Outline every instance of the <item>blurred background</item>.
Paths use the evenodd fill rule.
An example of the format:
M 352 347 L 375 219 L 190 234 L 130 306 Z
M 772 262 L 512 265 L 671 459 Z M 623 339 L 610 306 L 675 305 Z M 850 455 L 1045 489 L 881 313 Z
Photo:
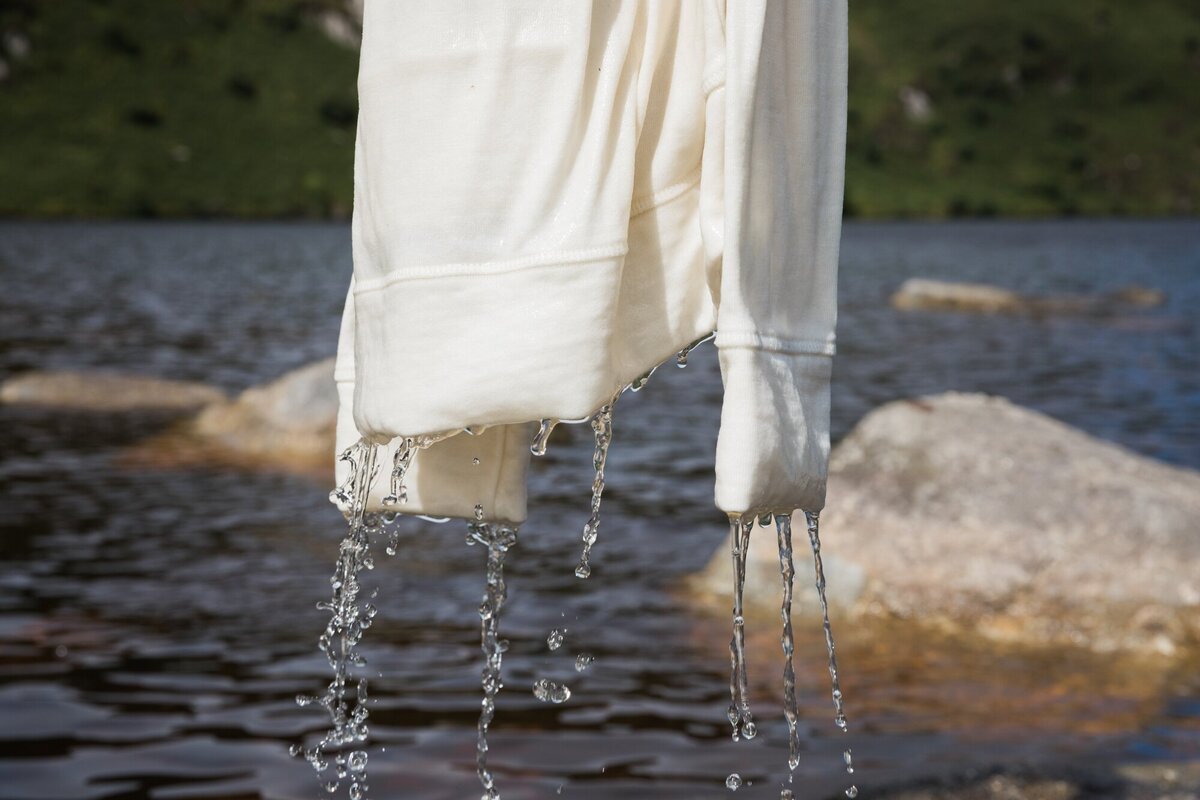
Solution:
M 851 0 L 851 89 L 830 492 L 821 527 L 849 729 L 836 729 L 808 551 L 797 532 L 797 666 L 803 747 L 793 789 L 797 798 L 858 797 L 1175 800 L 1200 797 L 1200 153 L 1200 6 L 1189 0 L 1030 2 Z M 326 499 L 332 480 L 332 355 L 351 265 L 349 225 L 360 7 L 352 0 L 0 0 L 0 799 L 286 798 L 323 796 L 310 768 L 287 750 L 324 732 L 324 711 L 294 703 L 330 680 L 316 642 L 344 521 Z M 588 582 L 573 577 L 593 477 L 587 426 L 560 426 L 531 475 L 530 519 L 508 561 L 510 599 L 500 629 L 509 642 L 490 758 L 504 798 L 667 798 L 723 795 L 730 772 L 745 780 L 738 796 L 777 797 L 787 775 L 774 534 L 756 530 L 747 582 L 749 675 L 759 738 L 732 743 L 727 722 L 729 591 L 725 524 L 712 504 L 712 461 L 722 392 L 713 346 L 701 346 L 684 369 L 664 368 L 617 406 L 601 532 Z M 371 796 L 455 799 L 479 795 L 474 769 L 483 553 L 464 546 L 461 524 L 400 521 L 397 557 L 379 548 L 366 580 L 381 611 L 364 644 L 372 695 Z M 561 706 L 538 702 L 530 688 L 540 677 L 566 682 L 574 694 Z M 551 630 L 566 631 L 562 648 L 547 647 Z

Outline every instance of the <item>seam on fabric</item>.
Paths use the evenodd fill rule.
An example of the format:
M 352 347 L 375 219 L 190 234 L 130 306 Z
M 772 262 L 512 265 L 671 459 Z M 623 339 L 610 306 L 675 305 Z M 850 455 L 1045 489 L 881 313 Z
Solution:
M 732 348 L 753 349 L 784 354 L 831 356 L 835 355 L 836 347 L 833 335 L 825 340 L 801 339 L 789 339 L 767 334 L 761 334 L 753 332 L 722 332 L 718 331 L 715 338 L 715 345 L 720 348 Z
M 650 211 L 658 207 L 666 204 L 684 195 L 689 190 L 699 183 L 701 176 L 701 170 L 699 166 L 694 171 L 680 181 L 651 194 L 635 199 L 631 207 L 630 219 Z
M 726 68 L 724 54 L 715 59 L 712 66 L 705 71 L 702 81 L 702 93 L 706 97 L 717 89 L 723 87 L 726 81 Z
M 510 273 L 543 266 L 558 266 L 604 260 L 624 256 L 628 250 L 627 242 L 623 241 L 585 250 L 543 253 L 512 259 L 498 261 L 433 265 L 424 265 L 405 269 L 403 272 L 356 283 L 354 294 L 359 295 L 383 289 L 395 284 L 420 279 L 477 276 Z

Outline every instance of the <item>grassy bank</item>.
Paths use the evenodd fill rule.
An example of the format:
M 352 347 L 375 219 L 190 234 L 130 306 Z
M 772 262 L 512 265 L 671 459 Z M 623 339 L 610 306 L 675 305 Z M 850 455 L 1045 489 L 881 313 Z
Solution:
M 847 212 L 866 217 L 1195 214 L 1200 208 L 1200 7 L 1191 0 L 1081 0 L 1069 3 L 1017 0 L 999 4 L 975 0 L 851 0 L 851 103 L 848 140 Z M 272 216 L 345 217 L 350 211 L 357 54 L 320 31 L 314 19 L 338 0 L 188 0 L 173 4 L 143 0 L 0 0 L 0 132 L 0 214 L 22 216 Z

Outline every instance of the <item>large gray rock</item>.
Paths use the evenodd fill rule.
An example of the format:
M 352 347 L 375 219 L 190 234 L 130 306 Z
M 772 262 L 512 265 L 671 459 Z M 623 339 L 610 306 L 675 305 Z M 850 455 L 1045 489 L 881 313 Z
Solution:
M 5 381 L 0 388 L 0 402 L 5 404 L 40 406 L 73 410 L 107 412 L 144 411 L 177 411 L 183 413 L 194 412 L 208 405 L 225 401 L 226 395 L 218 389 L 201 383 L 165 380 L 149 377 L 90 371 L 36 371 L 18 375 Z
M 1102 649 L 1131 645 L 1171 652 L 1200 638 L 1200 474 L 1152 461 L 998 397 L 953 393 L 884 405 L 867 416 L 832 453 L 827 506 L 820 519 L 832 599 L 844 609 L 960 625 L 997 637 L 1081 642 Z M 751 557 L 765 588 L 779 583 L 774 533 L 752 538 Z M 708 591 L 728 591 L 729 556 L 719 552 L 701 584 Z M 798 523 L 796 553 L 802 559 L 806 550 Z M 774 603 L 774 593 L 751 595 L 755 602 Z
M 1163 305 L 1165 297 L 1161 291 L 1138 286 L 1130 286 L 1104 295 L 1027 296 L 992 285 L 952 282 L 921 278 L 910 278 L 903 283 L 890 299 L 891 305 L 899 310 L 936 310 L 996 314 L 1060 314 L 1111 315 Z

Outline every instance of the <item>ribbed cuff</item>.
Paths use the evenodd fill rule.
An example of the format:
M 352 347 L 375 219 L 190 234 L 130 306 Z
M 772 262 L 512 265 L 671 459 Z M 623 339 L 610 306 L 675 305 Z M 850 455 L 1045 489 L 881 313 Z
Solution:
M 830 390 L 832 358 L 827 355 L 784 353 L 745 347 L 718 348 L 724 387 L 724 396 L 716 454 L 715 504 L 726 513 L 780 513 L 800 509 L 818 511 L 824 508 L 830 444 L 829 435 Z

